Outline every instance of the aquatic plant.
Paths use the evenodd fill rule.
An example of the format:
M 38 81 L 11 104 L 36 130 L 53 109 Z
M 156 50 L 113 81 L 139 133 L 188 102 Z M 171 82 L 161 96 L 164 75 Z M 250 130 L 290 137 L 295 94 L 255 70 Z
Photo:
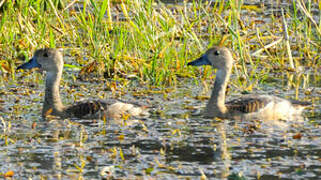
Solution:
M 250 5 L 234 1 L 196 2 L 188 3 L 184 1 L 178 4 L 166 4 L 155 1 L 108 1 L 64 1 L 60 3 L 49 0 L 46 6 L 43 5 L 44 1 L 31 2 L 23 0 L 21 1 L 7 1 L 1 14 L 0 31 L 0 42 L 2 46 L 2 61 L 1 71 L 9 73 L 14 78 L 13 67 L 22 62 L 17 59 L 25 60 L 38 47 L 61 47 L 65 49 L 66 55 L 75 57 L 68 67 L 79 68 L 95 61 L 102 62 L 105 70 L 110 78 L 119 79 L 134 77 L 147 84 L 161 86 L 176 85 L 178 77 L 191 77 L 190 71 L 185 66 L 187 61 L 196 57 L 206 49 L 214 44 L 223 44 L 233 50 L 238 60 L 238 64 L 234 69 L 240 78 L 242 76 L 247 80 L 238 85 L 247 87 L 261 75 L 257 67 L 265 67 L 267 72 L 277 67 L 281 69 L 291 68 L 297 71 L 300 65 L 308 65 L 314 67 L 319 65 L 320 32 L 318 23 L 314 18 L 317 14 L 313 13 L 312 8 L 319 8 L 311 1 L 307 4 L 300 1 L 293 1 L 293 10 L 289 8 L 284 8 L 284 14 L 271 8 L 270 12 L 264 13 L 259 5 Z M 239 14 L 244 10 L 248 11 L 249 15 L 245 17 Z M 207 78 L 210 71 L 206 69 L 203 73 Z M 249 70 L 246 66 L 249 62 L 253 66 Z M 284 38 L 283 27 L 288 27 Z M 289 40 L 289 45 L 285 45 L 283 39 Z M 261 16 L 272 18 L 270 22 Z M 289 48 L 293 55 L 286 53 Z M 287 26 L 279 26 L 285 22 Z

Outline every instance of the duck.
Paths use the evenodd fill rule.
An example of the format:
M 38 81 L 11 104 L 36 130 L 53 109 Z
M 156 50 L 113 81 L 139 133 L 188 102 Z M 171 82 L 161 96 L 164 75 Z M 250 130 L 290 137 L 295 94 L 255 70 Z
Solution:
M 203 113 L 205 118 L 215 118 L 215 117 L 223 119 L 239 119 L 243 120 L 252 119 L 277 120 L 287 120 L 298 119 L 302 114 L 303 109 L 312 103 L 295 100 L 290 100 L 271 95 L 249 94 L 226 102 L 226 94 L 225 94 L 232 70 L 234 60 L 233 59 L 231 51 L 227 47 L 214 46 L 206 51 L 202 56 L 188 63 L 187 66 L 197 66 L 208 65 L 217 70 L 213 89 L 209 100 Z
M 144 106 L 141 106 L 137 104 L 129 103 L 119 100 L 115 99 L 101 100 L 91 100 L 78 102 L 74 104 L 66 106 L 62 103 L 60 95 L 59 87 L 64 65 L 63 56 L 61 49 L 49 48 L 43 48 L 35 51 L 33 57 L 27 62 L 17 67 L 17 70 L 21 69 L 25 69 L 40 68 L 41 71 L 46 71 L 45 86 L 45 94 L 42 111 L 42 117 L 47 117 L 48 115 L 61 117 L 62 118 L 70 118 L 93 119 L 119 119 L 126 115 L 126 117 L 144 117 L 149 115 L 148 109 Z

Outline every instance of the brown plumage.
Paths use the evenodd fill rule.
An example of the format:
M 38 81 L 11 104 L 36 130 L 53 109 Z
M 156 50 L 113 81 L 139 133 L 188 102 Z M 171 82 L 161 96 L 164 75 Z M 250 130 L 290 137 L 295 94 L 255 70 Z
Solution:
M 106 110 L 107 104 L 100 101 L 91 101 L 87 102 L 81 102 L 74 105 L 70 106 L 65 109 L 65 112 L 69 114 L 74 114 L 72 115 L 78 118 L 83 118 L 87 116 L 89 116 L 100 119 L 101 112 L 107 111 Z
M 67 106 L 63 105 L 60 98 L 59 88 L 59 84 L 61 79 L 63 68 L 63 58 L 62 53 L 58 50 L 50 48 L 43 48 L 45 49 L 40 49 L 35 52 L 33 58 L 28 62 L 18 67 L 18 69 L 29 69 L 37 67 L 47 72 L 46 75 L 46 83 L 44 104 L 43 105 L 42 116 L 45 117 L 49 115 L 59 116 L 63 118 L 75 117 L 80 118 L 91 119 L 102 118 L 115 119 L 120 118 L 124 115 L 129 116 L 148 116 L 149 114 L 147 109 L 143 107 L 128 103 L 122 102 L 118 100 L 113 100 L 103 101 L 103 100 L 79 102 L 75 104 Z
M 227 48 L 223 47 L 218 47 L 216 46 L 206 51 L 204 55 L 197 59 L 187 64 L 190 65 L 196 66 L 205 65 L 211 65 L 212 67 L 217 69 L 216 77 L 211 97 L 207 105 L 204 113 L 205 117 L 233 118 L 234 119 L 289 119 L 287 120 L 297 119 L 300 115 L 305 106 L 309 105 L 311 103 L 283 99 L 275 96 L 265 95 L 248 95 L 240 98 L 225 102 L 226 88 L 230 77 L 233 64 L 233 60 L 232 56 L 230 52 Z
M 260 99 L 252 97 L 247 97 L 249 98 L 245 98 L 235 99 L 230 101 L 226 103 L 227 108 L 232 111 L 238 111 L 244 113 L 248 113 L 257 112 L 261 109 L 265 107 L 269 102 L 269 99 L 267 98 L 260 98 Z

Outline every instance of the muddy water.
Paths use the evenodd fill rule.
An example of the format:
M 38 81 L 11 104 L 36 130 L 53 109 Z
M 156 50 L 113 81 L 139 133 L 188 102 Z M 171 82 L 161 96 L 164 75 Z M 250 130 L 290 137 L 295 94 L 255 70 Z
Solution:
M 25 179 L 29 178 L 38 179 L 44 178 L 53 179 L 73 179 L 77 178 L 94 179 L 104 177 L 127 178 L 147 178 L 151 177 L 160 179 L 183 178 L 199 179 L 204 175 L 211 179 L 232 178 L 244 177 L 248 179 L 274 179 L 278 178 L 287 179 L 316 179 L 321 176 L 321 107 L 320 103 L 321 93 L 321 87 L 320 73 L 310 70 L 305 72 L 305 79 L 300 79 L 284 74 L 273 74 L 253 91 L 260 93 L 273 94 L 283 97 L 289 98 L 296 95 L 295 88 L 289 88 L 288 82 L 290 78 L 301 81 L 298 96 L 302 100 L 311 100 L 314 105 L 305 111 L 305 120 L 298 122 L 286 122 L 282 121 L 264 122 L 242 122 L 230 120 L 225 121 L 204 119 L 199 114 L 198 110 L 203 108 L 207 100 L 200 100 L 194 97 L 201 95 L 209 95 L 199 80 L 186 78 L 179 80 L 180 84 L 166 95 L 150 93 L 139 97 L 132 95 L 140 91 L 145 92 L 144 87 L 130 87 L 123 99 L 138 99 L 154 106 L 151 117 L 121 124 L 98 121 L 93 123 L 86 120 L 59 120 L 43 121 L 40 116 L 43 94 L 43 76 L 38 73 L 17 74 L 17 84 L 8 81 L 5 87 L 0 87 L 1 101 L 0 172 L 14 171 L 16 179 Z M 113 93 L 107 90 L 103 84 L 68 80 L 78 73 L 67 69 L 68 73 L 64 73 L 64 82 L 62 86 L 62 96 L 66 104 L 71 103 L 75 97 L 80 98 L 81 93 L 90 98 L 101 97 L 113 97 Z M 242 94 L 233 87 L 229 94 L 230 98 L 238 97 Z
M 33 73 L 22 78 L 20 82 L 23 88 L 12 88 L 13 94 L 4 95 L 9 101 L 4 104 L 5 115 L 3 116 L 2 133 L 0 153 L 0 171 L 5 172 L 12 169 L 19 178 L 33 177 L 38 180 L 42 176 L 50 179 L 61 178 L 65 179 L 83 177 L 87 179 L 94 178 L 99 178 L 102 170 L 106 173 L 110 172 L 112 177 L 123 178 L 155 177 L 160 178 L 198 178 L 204 174 L 209 178 L 238 177 L 254 178 L 315 179 L 321 175 L 320 153 L 321 149 L 320 126 L 320 104 L 315 101 L 315 109 L 308 110 L 304 116 L 308 117 L 302 122 L 240 122 L 231 120 L 223 121 L 205 119 L 198 115 L 192 115 L 190 108 L 205 105 L 206 100 L 196 100 L 194 96 L 202 94 L 203 88 L 198 80 L 190 79 L 182 79 L 182 82 L 175 91 L 169 93 L 166 100 L 160 95 L 147 95 L 141 99 L 155 105 L 153 116 L 127 125 L 101 122 L 89 123 L 85 120 L 61 121 L 57 120 L 43 121 L 39 118 L 40 114 L 42 94 L 43 85 L 34 84 L 33 75 L 40 78 L 40 74 Z M 82 82 L 64 82 L 67 84 L 62 92 L 63 98 L 72 97 L 77 91 L 72 94 L 66 93 L 72 85 L 84 85 L 91 89 L 87 96 L 95 97 L 96 92 L 106 97 L 112 96 L 111 92 L 103 91 L 104 87 L 98 84 Z M 260 91 L 271 93 L 277 90 L 266 83 Z M 292 96 L 296 93 L 290 89 L 289 91 L 278 91 L 279 95 Z M 319 93 L 314 99 L 320 99 L 320 89 L 315 87 L 313 83 L 308 88 L 315 88 Z M 241 94 L 231 91 L 231 97 L 236 97 Z M 123 99 L 129 99 L 134 98 L 128 93 Z M 300 98 L 304 99 L 308 96 L 300 93 Z M 18 105 L 11 105 L 11 101 L 18 101 Z M 33 123 L 37 123 L 36 128 L 32 129 Z M 71 103 L 71 99 L 64 102 Z M 82 93 L 87 90 L 78 90 Z M 282 82 L 287 80 L 278 79 Z

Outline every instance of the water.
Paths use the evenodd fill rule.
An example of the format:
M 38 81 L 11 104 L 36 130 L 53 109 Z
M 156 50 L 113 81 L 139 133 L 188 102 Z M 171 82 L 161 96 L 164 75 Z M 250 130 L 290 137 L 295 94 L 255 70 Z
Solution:
M 3 121 L 11 117 L 11 127 L 7 124 L 2 124 L 2 134 L 0 152 L 0 159 L 3 163 L 0 166 L 1 173 L 12 169 L 17 176 L 22 178 L 33 177 L 37 179 L 42 176 L 50 178 L 100 178 L 100 170 L 112 169 L 111 176 L 119 178 L 138 177 L 172 178 L 185 177 L 196 178 L 204 174 L 209 178 L 221 178 L 229 176 L 242 176 L 252 179 L 257 177 L 266 178 L 303 179 L 315 179 L 321 175 L 320 155 L 321 150 L 320 125 L 320 116 L 308 118 L 301 122 L 242 122 L 230 120 L 223 121 L 211 120 L 191 115 L 191 110 L 184 108 L 203 105 L 207 102 L 193 98 L 202 91 L 202 86 L 193 86 L 195 80 L 185 79 L 176 91 L 169 93 L 168 100 L 162 99 L 159 95 L 155 95 L 150 103 L 156 105 L 154 114 L 149 118 L 125 125 L 117 124 L 104 124 L 101 120 L 94 123 L 85 123 L 81 121 L 70 121 L 52 120 L 46 123 L 40 119 L 41 100 L 35 98 L 42 93 L 43 85 L 35 85 L 31 87 L 25 84 L 21 86 L 29 89 L 35 93 L 27 97 L 22 93 L 26 91 L 20 88 L 13 94 L 7 95 L 6 98 L 11 101 L 20 96 L 19 105 L 5 104 L 4 109 L 16 109 L 22 113 L 13 113 L 9 110 L 3 118 Z M 107 96 L 112 96 L 110 92 L 104 92 L 99 84 L 91 83 L 91 95 L 95 97 L 93 90 Z M 318 114 L 320 110 L 308 110 L 305 116 L 310 117 L 313 113 Z M 29 82 L 33 76 L 25 76 L 24 81 Z M 66 98 L 68 88 L 60 92 Z M 289 95 L 293 95 L 293 91 L 283 91 Z M 264 90 L 268 91 L 271 86 L 266 85 Z M 89 85 L 85 82 L 75 82 L 78 84 Z M 316 109 L 320 109 L 320 104 L 315 104 Z M 34 122 L 37 122 L 36 128 L 32 128 Z M 69 88 L 74 82 L 68 82 Z M 296 140 L 295 136 L 302 136 Z M 128 99 L 133 97 L 126 95 Z M 191 94 L 186 96 L 187 91 Z M 73 95 L 68 93 L 68 97 Z M 320 94 L 316 97 L 320 98 Z
M 203 109 L 207 101 L 194 98 L 198 95 L 209 95 L 199 80 L 184 78 L 180 79 L 177 88 L 172 88 L 170 92 L 155 94 L 149 93 L 140 97 L 131 95 L 140 92 L 146 93 L 146 89 L 133 85 L 122 98 L 126 100 L 139 98 L 148 104 L 153 105 L 151 118 L 143 119 L 121 123 L 105 123 L 101 121 L 92 122 L 87 120 L 56 120 L 44 121 L 40 118 L 43 95 L 43 76 L 38 73 L 28 74 L 17 73 L 17 84 L 10 82 L 6 84 L 8 88 L 1 87 L 1 107 L 0 162 L 0 172 L 4 173 L 11 170 L 15 173 L 14 177 L 21 179 L 31 178 L 36 179 L 46 178 L 51 179 L 73 179 L 77 178 L 94 179 L 103 177 L 126 178 L 152 178 L 163 179 L 184 178 L 199 179 L 203 175 L 211 179 L 232 178 L 244 177 L 248 179 L 316 179 L 321 176 L 321 142 L 320 127 L 321 107 L 320 103 L 321 91 L 320 72 L 307 69 L 302 76 L 279 71 L 269 74 L 269 78 L 263 79 L 253 91 L 259 93 L 275 94 L 279 96 L 288 98 L 297 96 L 303 100 L 312 100 L 313 106 L 305 111 L 305 119 L 301 122 L 289 122 L 279 121 L 263 122 L 259 121 L 249 122 L 229 120 L 224 121 L 205 119 L 195 113 L 199 109 Z M 65 104 L 72 103 L 74 98 L 80 99 L 82 93 L 89 98 L 94 98 L 98 95 L 105 98 L 118 96 L 107 90 L 106 84 L 67 80 L 77 73 L 67 69 L 64 74 L 64 81 L 61 92 Z M 241 92 L 233 86 L 229 94 L 231 98 L 240 96 Z M 289 82 L 290 79 L 301 84 L 297 92 Z M 238 83 L 234 75 L 231 80 L 232 85 Z

